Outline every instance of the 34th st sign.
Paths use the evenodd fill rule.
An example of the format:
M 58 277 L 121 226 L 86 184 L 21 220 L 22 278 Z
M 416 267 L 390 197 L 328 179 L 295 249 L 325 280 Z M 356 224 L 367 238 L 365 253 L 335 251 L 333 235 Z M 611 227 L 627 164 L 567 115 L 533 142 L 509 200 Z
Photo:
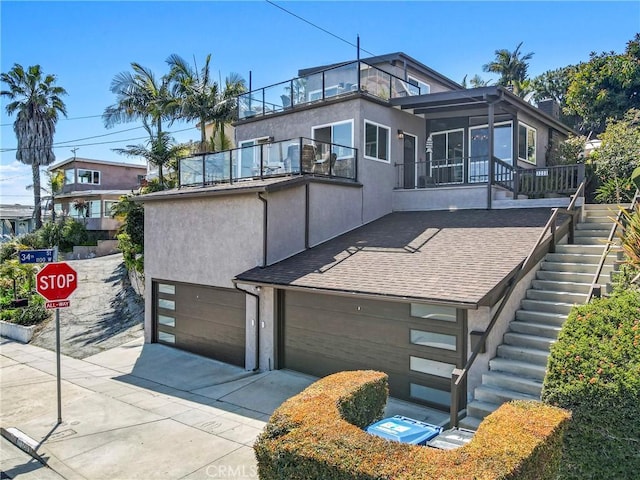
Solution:
M 70 306 L 70 302 L 66 300 L 77 288 L 77 273 L 67 263 L 62 262 L 48 264 L 36 274 L 36 290 L 41 295 L 49 302 L 45 303 L 47 308 L 62 308 Z

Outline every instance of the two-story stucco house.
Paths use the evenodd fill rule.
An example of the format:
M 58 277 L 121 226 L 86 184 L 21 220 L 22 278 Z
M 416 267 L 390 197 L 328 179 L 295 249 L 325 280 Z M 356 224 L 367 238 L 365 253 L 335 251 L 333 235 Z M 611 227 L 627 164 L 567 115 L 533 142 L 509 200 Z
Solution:
M 126 163 L 72 157 L 52 165 L 48 168 L 49 172 L 63 171 L 64 175 L 64 185 L 61 193 L 55 196 L 53 207 L 58 215 L 68 215 L 74 218 L 83 218 L 86 222 L 86 228 L 107 239 L 113 238 L 122 222 L 111 217 L 111 208 L 119 199 L 122 195 L 126 195 L 139 188 L 147 173 L 147 165 Z M 82 209 L 78 209 L 79 204 L 87 205 Z
M 235 131 L 236 149 L 186 158 L 180 162 L 180 188 L 141 196 L 145 209 L 146 341 L 163 343 L 255 370 L 291 369 L 319 376 L 346 369 L 376 369 L 388 372 L 392 396 L 447 410 L 452 407 L 451 373 L 465 365 L 478 335 L 487 327 L 510 282 L 548 223 L 551 206 L 566 205 L 584 177 L 579 166 L 547 167 L 546 151 L 571 132 L 559 120 L 499 87 L 467 89 L 402 53 L 301 70 L 297 78 L 241 95 Z M 456 399 L 462 410 L 481 380 L 527 287 L 521 287 L 509 302 Z M 569 217 L 558 217 L 557 232 L 567 231 Z M 527 286 L 535 272 L 533 268 L 524 275 Z M 528 200 L 551 192 L 555 198 Z

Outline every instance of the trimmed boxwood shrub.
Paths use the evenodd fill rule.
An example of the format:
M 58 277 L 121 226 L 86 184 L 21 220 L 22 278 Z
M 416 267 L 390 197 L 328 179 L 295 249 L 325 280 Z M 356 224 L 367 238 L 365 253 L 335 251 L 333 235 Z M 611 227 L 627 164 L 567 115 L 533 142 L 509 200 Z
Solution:
M 449 451 L 392 442 L 367 433 L 361 428 L 381 418 L 387 397 L 387 377 L 384 373 L 372 371 L 339 372 L 325 377 L 282 404 L 274 413 L 254 446 L 258 464 L 259 477 L 263 480 L 386 480 L 390 479 L 407 480 L 472 480 L 537 480 L 554 479 L 557 472 L 564 429 L 570 415 L 566 411 L 537 402 L 515 402 L 504 405 L 484 420 L 470 444 L 455 450 Z
M 573 416 L 566 434 L 560 479 L 637 479 L 640 475 L 640 292 L 628 290 L 573 309 L 551 351 L 542 397 L 544 402 L 572 410 Z

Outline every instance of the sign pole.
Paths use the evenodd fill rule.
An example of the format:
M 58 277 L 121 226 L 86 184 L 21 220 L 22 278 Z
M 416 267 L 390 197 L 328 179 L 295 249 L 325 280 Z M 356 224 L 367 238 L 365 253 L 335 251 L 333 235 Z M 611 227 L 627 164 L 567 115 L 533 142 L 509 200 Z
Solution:
M 57 374 L 57 408 L 58 416 L 57 423 L 60 424 L 62 423 L 61 394 L 61 363 L 60 340 L 60 309 L 56 308 L 55 318 L 56 326 L 56 352 Z

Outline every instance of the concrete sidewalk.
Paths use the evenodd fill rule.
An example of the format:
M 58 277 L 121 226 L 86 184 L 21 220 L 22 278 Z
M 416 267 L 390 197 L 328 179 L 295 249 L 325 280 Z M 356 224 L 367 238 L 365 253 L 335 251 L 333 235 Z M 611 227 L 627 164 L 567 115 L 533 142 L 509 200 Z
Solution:
M 103 479 L 241 479 L 258 478 L 252 446 L 275 407 L 313 382 L 315 378 L 289 371 L 276 371 L 253 374 L 242 369 L 165 346 L 135 341 L 82 360 L 62 356 L 62 424 L 57 425 L 56 372 L 55 352 L 2 339 L 0 345 L 0 425 L 4 428 L 16 427 L 38 443 L 37 451 L 51 469 L 43 469 L 2 438 L 0 467 L 9 477 L 32 478 Z M 449 419 L 443 413 L 390 399 L 386 415 L 401 414 L 440 425 Z

